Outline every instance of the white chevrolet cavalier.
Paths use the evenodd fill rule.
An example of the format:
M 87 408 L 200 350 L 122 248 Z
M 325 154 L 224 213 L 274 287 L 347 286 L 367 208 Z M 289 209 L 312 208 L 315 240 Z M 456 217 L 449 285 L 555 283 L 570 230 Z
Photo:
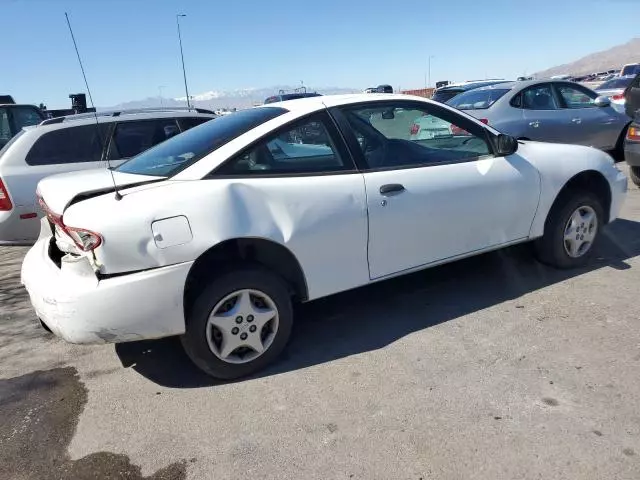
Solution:
M 21 276 L 40 320 L 57 335 L 73 343 L 122 342 L 179 335 L 189 357 L 211 376 L 229 379 L 255 372 L 277 358 L 287 343 L 293 323 L 292 302 L 304 302 L 432 266 L 522 242 L 534 241 L 540 260 L 563 269 L 585 263 L 606 224 L 617 218 L 628 182 L 606 153 L 587 147 L 517 141 L 448 106 L 415 96 L 362 95 L 324 96 L 279 103 L 241 111 L 198 126 L 143 153 L 112 171 L 96 170 L 53 176 L 39 182 L 39 201 L 46 214 L 39 239 L 25 257 Z M 417 138 L 411 133 L 415 121 L 428 115 L 450 126 L 447 134 Z

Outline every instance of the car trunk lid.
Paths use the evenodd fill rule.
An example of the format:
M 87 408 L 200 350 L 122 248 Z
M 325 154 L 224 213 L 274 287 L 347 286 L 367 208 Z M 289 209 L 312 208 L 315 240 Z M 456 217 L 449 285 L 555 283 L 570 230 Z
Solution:
M 164 180 L 164 177 L 149 176 L 111 171 L 107 169 L 92 169 L 55 175 L 45 178 L 39 182 L 37 190 L 38 196 L 43 199 L 48 209 L 55 214 L 62 215 L 68 206 L 79 201 L 99 195 L 115 192 L 117 187 L 118 191 L 135 186 Z

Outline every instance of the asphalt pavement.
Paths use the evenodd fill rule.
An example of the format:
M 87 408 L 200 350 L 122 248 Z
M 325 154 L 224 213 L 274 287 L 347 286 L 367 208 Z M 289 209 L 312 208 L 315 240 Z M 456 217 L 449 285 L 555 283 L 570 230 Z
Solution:
M 19 280 L 20 263 L 26 248 L 0 248 L 0 478 L 5 479 L 302 479 L 491 479 L 595 479 L 638 480 L 640 473 L 640 319 L 636 306 L 640 284 L 640 191 L 632 184 L 620 219 L 608 227 L 590 267 L 562 272 L 538 264 L 524 245 L 443 266 L 300 306 L 292 341 L 281 362 L 253 377 L 230 383 L 212 381 L 191 365 L 175 339 L 100 346 L 74 346 L 57 339 L 40 328 Z

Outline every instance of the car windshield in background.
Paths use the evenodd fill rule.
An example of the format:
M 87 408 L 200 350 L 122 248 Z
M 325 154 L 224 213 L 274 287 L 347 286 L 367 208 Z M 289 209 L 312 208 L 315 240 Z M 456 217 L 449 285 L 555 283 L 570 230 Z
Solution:
M 618 89 L 624 89 L 630 84 L 634 77 L 631 76 L 626 78 L 615 78 L 603 83 L 599 86 L 597 90 Z
M 436 91 L 432 97 L 432 100 L 439 102 L 444 103 L 458 95 L 465 90 L 459 89 L 447 89 L 440 91 Z
M 486 109 L 511 90 L 509 89 L 482 89 L 480 90 L 473 90 L 455 97 L 447 102 L 447 104 L 461 110 L 471 110 Z
M 639 73 L 640 73 L 640 64 L 632 64 L 634 65 L 629 65 L 624 67 L 619 76 L 635 75 Z
M 119 172 L 162 177 L 170 177 L 239 136 L 260 125 L 289 111 L 279 107 L 263 107 L 244 110 L 220 117 L 202 124 L 168 140 L 134 157 L 117 168 Z

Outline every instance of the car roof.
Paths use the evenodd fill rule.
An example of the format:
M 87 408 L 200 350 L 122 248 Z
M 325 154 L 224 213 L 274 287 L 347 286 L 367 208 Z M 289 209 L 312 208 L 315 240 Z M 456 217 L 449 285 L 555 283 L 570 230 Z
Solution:
M 480 87 L 477 85 L 483 86 L 487 86 L 502 83 L 509 83 L 513 81 L 501 79 L 497 79 L 495 80 L 484 80 L 472 81 L 455 84 L 451 84 L 440 88 L 436 90 L 437 92 L 456 91 L 460 90 L 461 91 L 473 90 Z
M 72 126 L 80 126 L 90 124 L 101 123 L 123 122 L 139 120 L 147 120 L 167 118 L 196 117 L 201 117 L 213 119 L 218 117 L 212 113 L 200 113 L 193 109 L 188 111 L 186 108 L 182 110 L 161 109 L 155 110 L 151 109 L 146 111 L 140 110 L 105 111 L 93 113 L 87 113 L 50 118 L 37 125 L 38 129 L 46 128 L 49 129 L 60 129 Z
M 379 93 L 375 95 L 364 93 L 350 94 L 326 95 L 314 97 L 308 97 L 280 102 L 277 106 L 284 108 L 292 112 L 303 111 L 310 111 L 337 106 L 367 102 L 377 102 L 387 100 L 408 100 L 412 99 L 437 103 L 423 97 L 392 93 Z M 255 108 L 264 108 L 273 107 L 273 104 L 265 104 Z
M 40 109 L 36 106 L 31 104 L 25 104 L 7 103 L 0 103 L 0 107 L 27 107 L 34 108 L 38 110 Z

